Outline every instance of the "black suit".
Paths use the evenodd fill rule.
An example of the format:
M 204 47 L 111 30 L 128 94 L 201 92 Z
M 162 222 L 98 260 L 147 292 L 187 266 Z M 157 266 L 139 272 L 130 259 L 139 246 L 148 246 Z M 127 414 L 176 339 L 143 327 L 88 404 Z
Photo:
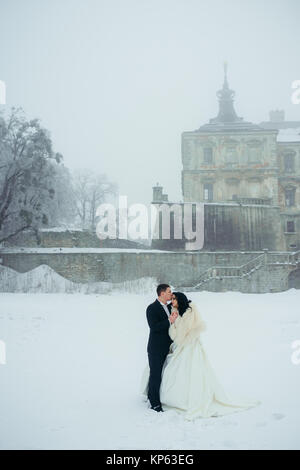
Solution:
M 150 371 L 148 394 L 149 401 L 153 407 L 156 406 L 161 405 L 160 400 L 159 393 L 161 381 L 161 377 L 162 369 L 172 341 L 168 333 L 170 323 L 166 313 L 163 307 L 156 298 L 156 301 L 147 307 L 146 313 L 148 324 L 150 328 L 150 332 L 147 349 Z M 171 311 L 171 304 L 167 305 L 169 311 Z

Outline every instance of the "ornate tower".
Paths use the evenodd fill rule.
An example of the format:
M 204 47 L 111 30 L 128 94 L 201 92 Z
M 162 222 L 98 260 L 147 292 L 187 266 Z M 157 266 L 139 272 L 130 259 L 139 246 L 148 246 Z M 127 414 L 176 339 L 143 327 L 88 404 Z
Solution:
M 235 112 L 233 103 L 234 103 L 235 92 L 229 88 L 227 77 L 227 64 L 225 61 L 224 66 L 224 79 L 223 88 L 217 92 L 217 96 L 219 101 L 219 112 L 217 118 L 210 119 L 210 123 L 221 122 L 239 122 L 243 121 L 243 118 L 237 116 L 236 112 Z

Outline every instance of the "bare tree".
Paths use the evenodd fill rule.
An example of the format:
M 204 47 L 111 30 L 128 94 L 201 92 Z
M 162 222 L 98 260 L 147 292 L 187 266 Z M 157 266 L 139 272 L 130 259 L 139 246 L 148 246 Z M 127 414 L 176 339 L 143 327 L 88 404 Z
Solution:
M 73 171 L 73 185 L 76 204 L 77 214 L 82 228 L 86 228 L 94 230 L 96 226 L 96 212 L 99 205 L 106 201 L 107 196 L 114 196 L 117 192 L 117 188 L 116 184 L 108 181 L 106 175 L 100 174 L 96 174 L 90 170 L 84 169 Z
M 76 217 L 76 203 L 72 183 L 72 177 L 69 169 L 62 163 L 54 165 L 55 169 L 55 176 L 53 180 L 53 186 L 55 193 L 55 195 L 49 208 L 48 216 L 49 222 L 49 226 L 54 227 L 69 227 L 75 225 Z
M 26 229 L 32 229 L 36 231 L 41 227 L 49 225 L 49 214 L 55 200 L 55 179 L 59 172 L 58 168 L 62 159 L 62 155 L 53 152 L 51 139 L 48 131 L 42 128 L 38 119 L 27 121 L 21 108 L 12 108 L 10 116 L 6 120 L 0 115 L 0 243 L 8 240 Z

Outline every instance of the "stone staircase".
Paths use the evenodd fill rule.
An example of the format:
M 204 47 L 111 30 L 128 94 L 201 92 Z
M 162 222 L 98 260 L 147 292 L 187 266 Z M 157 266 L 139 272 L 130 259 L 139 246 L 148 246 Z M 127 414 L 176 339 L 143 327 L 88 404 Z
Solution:
M 275 252 L 269 252 L 267 255 L 267 264 L 270 265 L 287 265 L 294 266 L 298 267 L 300 264 L 300 250 L 298 251 L 289 253 L 285 252 L 281 253 Z
M 256 271 L 267 265 L 286 265 L 300 267 L 300 251 L 288 253 L 269 252 L 268 250 L 263 250 L 263 253 L 257 256 L 241 266 L 213 266 L 202 272 L 199 278 L 199 282 L 191 288 L 192 291 L 197 290 L 204 284 L 213 279 L 234 278 L 241 278 L 246 276 L 250 276 Z

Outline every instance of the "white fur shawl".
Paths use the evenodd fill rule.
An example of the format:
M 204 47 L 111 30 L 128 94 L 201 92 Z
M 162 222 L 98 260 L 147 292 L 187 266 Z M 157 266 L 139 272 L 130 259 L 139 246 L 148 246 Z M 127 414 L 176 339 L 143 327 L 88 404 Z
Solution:
M 196 338 L 199 337 L 201 332 L 206 330 L 206 325 L 199 313 L 195 304 L 190 302 L 190 306 L 182 316 L 179 315 L 176 319 L 174 323 L 170 325 L 169 330 L 169 335 L 174 342 L 178 345 L 186 344 L 192 341 Z

